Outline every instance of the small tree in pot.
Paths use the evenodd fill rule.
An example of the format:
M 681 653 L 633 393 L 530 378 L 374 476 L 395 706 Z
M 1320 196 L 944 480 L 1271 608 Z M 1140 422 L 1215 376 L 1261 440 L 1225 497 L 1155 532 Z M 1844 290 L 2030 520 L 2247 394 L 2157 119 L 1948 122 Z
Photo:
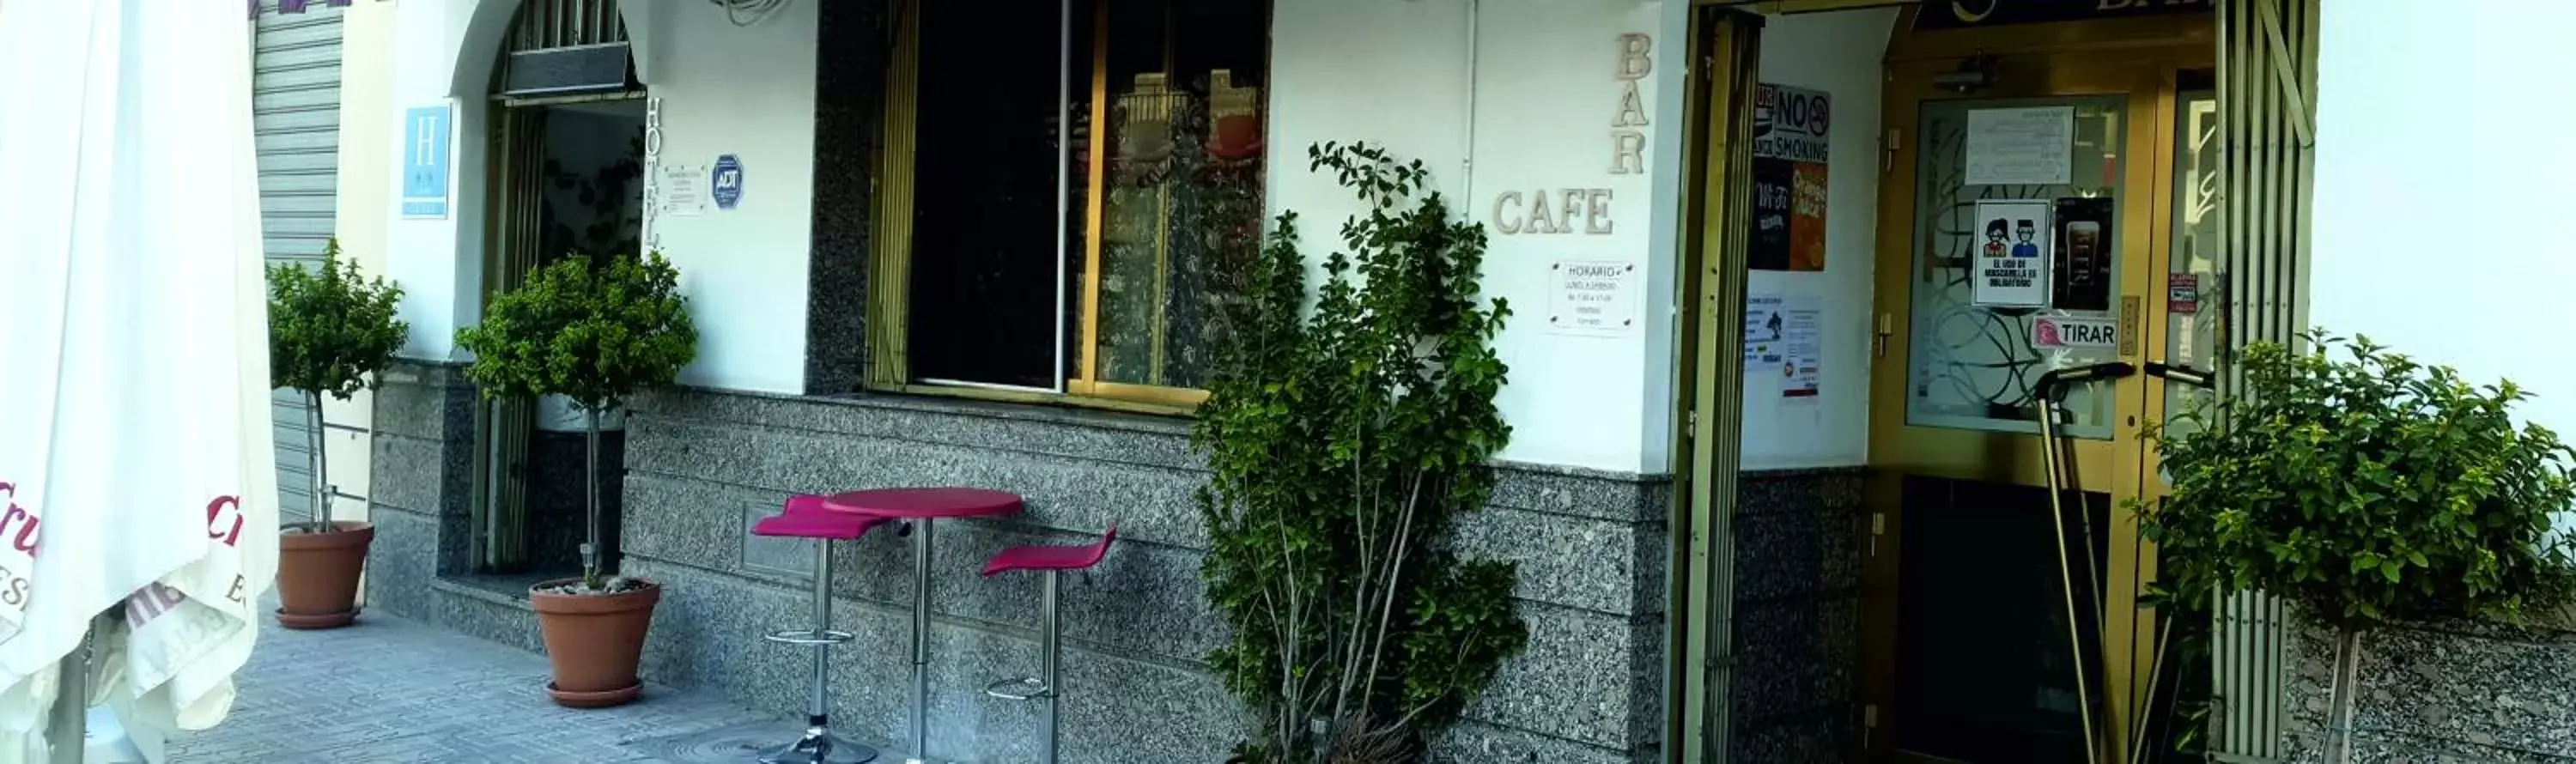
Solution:
M 2308 335 L 2311 351 L 2295 352 L 2276 344 L 2256 344 L 2241 353 L 2242 387 L 2215 405 L 2182 417 L 2183 433 L 2151 431 L 2173 480 L 2167 497 L 2142 508 L 2143 534 L 2159 546 L 2157 601 L 2206 613 L 2214 596 L 2257 590 L 2285 598 L 2309 619 L 2335 630 L 2337 646 L 2327 761 L 2338 761 L 2347 743 L 2361 633 L 2390 623 L 2469 619 L 2517 622 L 2567 606 L 2576 582 L 2567 540 L 2553 531 L 2552 514 L 2576 509 L 2576 454 L 2543 426 L 2515 424 L 2508 408 L 2529 396 L 2510 382 L 2474 388 L 2448 367 L 2426 367 L 2360 337 L 2348 342 L 2320 332 Z
M 369 281 L 341 259 L 339 244 L 329 240 L 319 270 L 284 263 L 268 267 L 271 384 L 301 392 L 307 400 L 312 479 L 312 522 L 283 527 L 277 576 L 281 606 L 275 614 L 281 625 L 301 629 L 334 628 L 353 622 L 359 579 L 372 538 L 372 525 L 358 521 L 336 522 L 330 518 L 335 488 L 328 480 L 321 398 L 325 393 L 344 401 L 376 384 L 376 377 L 407 337 L 408 324 L 394 317 L 403 290 L 379 277 Z
M 569 397 L 587 418 L 587 536 L 582 548 L 583 576 L 537 584 L 531 593 L 555 676 L 548 690 L 559 704 L 578 707 L 611 706 L 632 700 L 641 688 L 636 667 L 660 588 L 648 581 L 603 573 L 598 464 L 600 416 L 643 389 L 670 383 L 695 354 L 695 332 L 678 289 L 678 272 L 658 251 L 641 259 L 615 258 L 600 262 L 575 254 L 536 271 L 523 285 L 494 297 L 480 325 L 459 330 L 458 343 L 477 357 L 466 372 L 487 397 L 554 394 Z

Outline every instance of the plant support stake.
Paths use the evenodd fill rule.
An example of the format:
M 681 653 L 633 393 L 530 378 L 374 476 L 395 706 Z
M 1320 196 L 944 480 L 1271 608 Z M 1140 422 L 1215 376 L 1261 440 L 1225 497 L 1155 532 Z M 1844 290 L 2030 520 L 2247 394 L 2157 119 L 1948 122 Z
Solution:
M 591 590 L 598 591 L 603 588 L 599 550 L 601 538 L 598 484 L 598 464 L 600 418 L 598 406 L 585 406 L 586 418 L 585 480 L 586 484 L 586 540 L 581 549 L 584 568 L 583 584 Z
M 325 425 L 322 407 L 322 396 L 318 390 L 307 390 L 305 394 L 310 404 L 308 441 L 311 451 L 312 473 L 312 505 L 310 529 L 315 533 L 328 533 L 335 530 L 330 517 L 332 497 L 336 490 L 328 481 L 327 460 L 324 432 Z

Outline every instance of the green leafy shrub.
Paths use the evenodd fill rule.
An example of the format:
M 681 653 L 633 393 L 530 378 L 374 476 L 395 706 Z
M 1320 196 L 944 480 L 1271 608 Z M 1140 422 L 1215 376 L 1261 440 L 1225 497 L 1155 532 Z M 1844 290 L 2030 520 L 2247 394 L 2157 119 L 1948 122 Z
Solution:
M 269 337 L 272 386 L 303 391 L 312 411 L 308 433 L 314 483 L 309 494 L 315 498 L 313 523 L 302 528 L 318 533 L 331 530 L 329 490 L 320 422 L 321 397 L 324 393 L 344 401 L 378 383 L 376 377 L 407 339 L 408 324 L 395 317 L 403 290 L 379 277 L 369 280 L 344 259 L 335 237 L 327 242 L 321 266 L 314 270 L 291 264 L 278 264 L 267 267 Z
M 622 406 L 634 392 L 672 382 L 695 355 L 696 333 L 678 289 L 678 271 L 657 251 L 641 259 L 611 258 L 597 263 L 583 255 L 571 255 L 535 271 L 521 285 L 495 296 L 485 309 L 483 322 L 458 331 L 457 343 L 477 357 L 465 372 L 486 397 L 564 395 L 587 414 L 589 453 L 588 543 L 583 546 L 585 590 L 619 589 L 625 582 L 602 582 L 599 562 L 600 530 L 596 464 L 599 413 Z
M 563 395 L 591 413 L 619 407 L 635 392 L 674 381 L 679 371 L 695 358 L 695 330 L 678 289 L 678 271 L 658 251 L 641 259 L 615 258 L 595 263 L 586 255 L 572 255 L 535 271 L 520 287 L 498 294 L 485 309 L 483 323 L 458 331 L 457 342 L 476 356 L 466 375 L 488 395 Z
M 2142 508 L 2143 533 L 2160 547 L 2159 599 L 2206 612 L 2213 594 L 2258 590 L 2288 598 L 2309 613 L 2348 631 L 2395 622 L 2464 617 L 2516 621 L 2566 605 L 2573 581 L 2568 542 L 2552 533 L 2552 514 L 2576 508 L 2576 455 L 2545 427 L 2514 424 L 2508 409 L 2529 395 L 2510 382 L 2474 388 L 2448 367 L 2426 367 L 2361 337 L 2348 342 L 2315 332 L 2310 353 L 2259 343 L 2241 353 L 2242 389 L 2213 406 L 2186 415 L 2187 435 L 2151 431 L 2173 480 L 2169 496 Z
M 267 267 L 269 336 L 272 385 L 317 395 L 326 393 L 344 401 L 375 383 L 370 376 L 383 369 L 407 338 L 408 324 L 395 317 L 403 290 L 379 277 L 369 280 L 342 259 L 336 237 L 327 243 L 320 269 L 309 269 L 291 264 L 278 264 Z
M 1377 146 L 1326 144 L 1310 148 L 1310 170 L 1329 170 L 1370 207 L 1346 223 L 1311 317 L 1305 312 L 1307 274 L 1293 213 L 1280 216 L 1227 319 L 1231 337 L 1193 435 L 1215 472 L 1199 496 L 1212 547 L 1203 571 L 1209 599 L 1233 627 L 1232 639 L 1208 657 L 1228 688 L 1258 715 L 1243 757 L 1254 762 L 1405 762 L 1460 713 L 1528 639 L 1511 597 L 1518 571 L 1510 562 L 1460 559 L 1448 546 L 1453 522 L 1485 505 L 1495 479 L 1488 461 L 1510 435 L 1493 402 L 1507 371 L 1490 346 L 1509 311 L 1502 301 L 1483 302 L 1478 278 L 1486 239 L 1480 226 L 1456 221 L 1419 162 L 1398 163 Z

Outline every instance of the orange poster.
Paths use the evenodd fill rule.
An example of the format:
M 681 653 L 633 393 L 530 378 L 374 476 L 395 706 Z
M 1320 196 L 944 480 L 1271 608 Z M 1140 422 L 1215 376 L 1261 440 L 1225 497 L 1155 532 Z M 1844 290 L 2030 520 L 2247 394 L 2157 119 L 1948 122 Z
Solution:
M 1794 191 L 1789 226 L 1789 271 L 1822 271 L 1825 267 L 1826 250 L 1827 166 L 1820 162 L 1799 162 L 1794 165 Z

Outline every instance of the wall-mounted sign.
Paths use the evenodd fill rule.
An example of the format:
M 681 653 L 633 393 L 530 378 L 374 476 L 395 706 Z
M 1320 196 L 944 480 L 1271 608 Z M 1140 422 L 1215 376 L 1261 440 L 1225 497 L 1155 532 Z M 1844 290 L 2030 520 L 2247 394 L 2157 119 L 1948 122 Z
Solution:
M 2053 205 L 2045 200 L 1988 200 L 1975 203 L 1975 232 L 1981 237 L 1973 255 L 1972 301 L 1979 306 L 2046 307 L 2050 298 L 2049 277 L 2054 244 L 2051 221 Z
M 1642 155 L 1647 139 L 1642 129 L 1650 125 L 1643 103 L 1638 83 L 1652 72 L 1651 37 L 1639 32 L 1618 35 L 1618 55 L 1614 78 L 1620 84 L 1620 98 L 1617 111 L 1611 122 L 1611 143 L 1613 158 L 1610 174 L 1641 174 L 1646 171 Z
M 2030 335 L 2033 348 L 2043 350 L 2111 350 L 2117 348 L 2120 335 L 2116 321 L 2109 319 L 2083 318 L 2060 316 L 2034 316 Z
M 1831 114 L 1830 96 L 1824 92 L 1762 83 L 1756 90 L 1753 134 L 1755 144 L 1753 166 L 1754 202 L 1748 264 L 1754 270 L 1795 271 L 1822 271 L 1825 267 L 1827 176 Z
M 2193 314 L 2198 312 L 2200 302 L 2199 275 L 2190 273 L 2175 273 L 2168 276 L 2168 312 L 2175 314 Z
M 1550 263 L 1548 308 L 1546 322 L 1551 333 L 1599 336 L 1620 336 L 1638 330 L 1637 296 L 1643 280 L 1637 266 L 1629 263 L 1608 261 L 1556 261 Z
M 447 217 L 449 210 L 451 119 L 452 111 L 448 105 L 409 108 L 406 112 L 403 145 L 405 159 L 401 215 L 406 218 L 438 219 Z
M 744 188 L 744 175 L 742 165 L 735 155 L 725 153 L 716 160 L 710 181 L 712 197 L 718 209 L 725 210 L 735 209 L 741 199 Z
M 707 186 L 709 175 L 702 166 L 675 164 L 657 165 L 657 182 L 655 190 L 658 195 L 656 209 L 659 216 L 676 217 L 696 216 L 705 213 L 708 201 Z
M 2063 185 L 2071 182 L 2073 107 L 2033 107 L 2023 108 L 1980 109 L 1969 111 L 1966 141 L 1966 167 L 1964 185 Z
M 1538 188 L 1525 193 L 1516 190 L 1502 192 L 1495 197 L 1489 224 L 1495 232 L 1507 235 L 1530 234 L 1564 234 L 1609 235 L 1615 233 L 1615 221 L 1611 212 L 1612 190 L 1605 188 Z
M 1951 29 L 2037 23 L 2076 21 L 2162 15 L 2210 14 L 2213 7 L 2211 0 L 1925 0 L 1913 27 L 1919 30 Z

